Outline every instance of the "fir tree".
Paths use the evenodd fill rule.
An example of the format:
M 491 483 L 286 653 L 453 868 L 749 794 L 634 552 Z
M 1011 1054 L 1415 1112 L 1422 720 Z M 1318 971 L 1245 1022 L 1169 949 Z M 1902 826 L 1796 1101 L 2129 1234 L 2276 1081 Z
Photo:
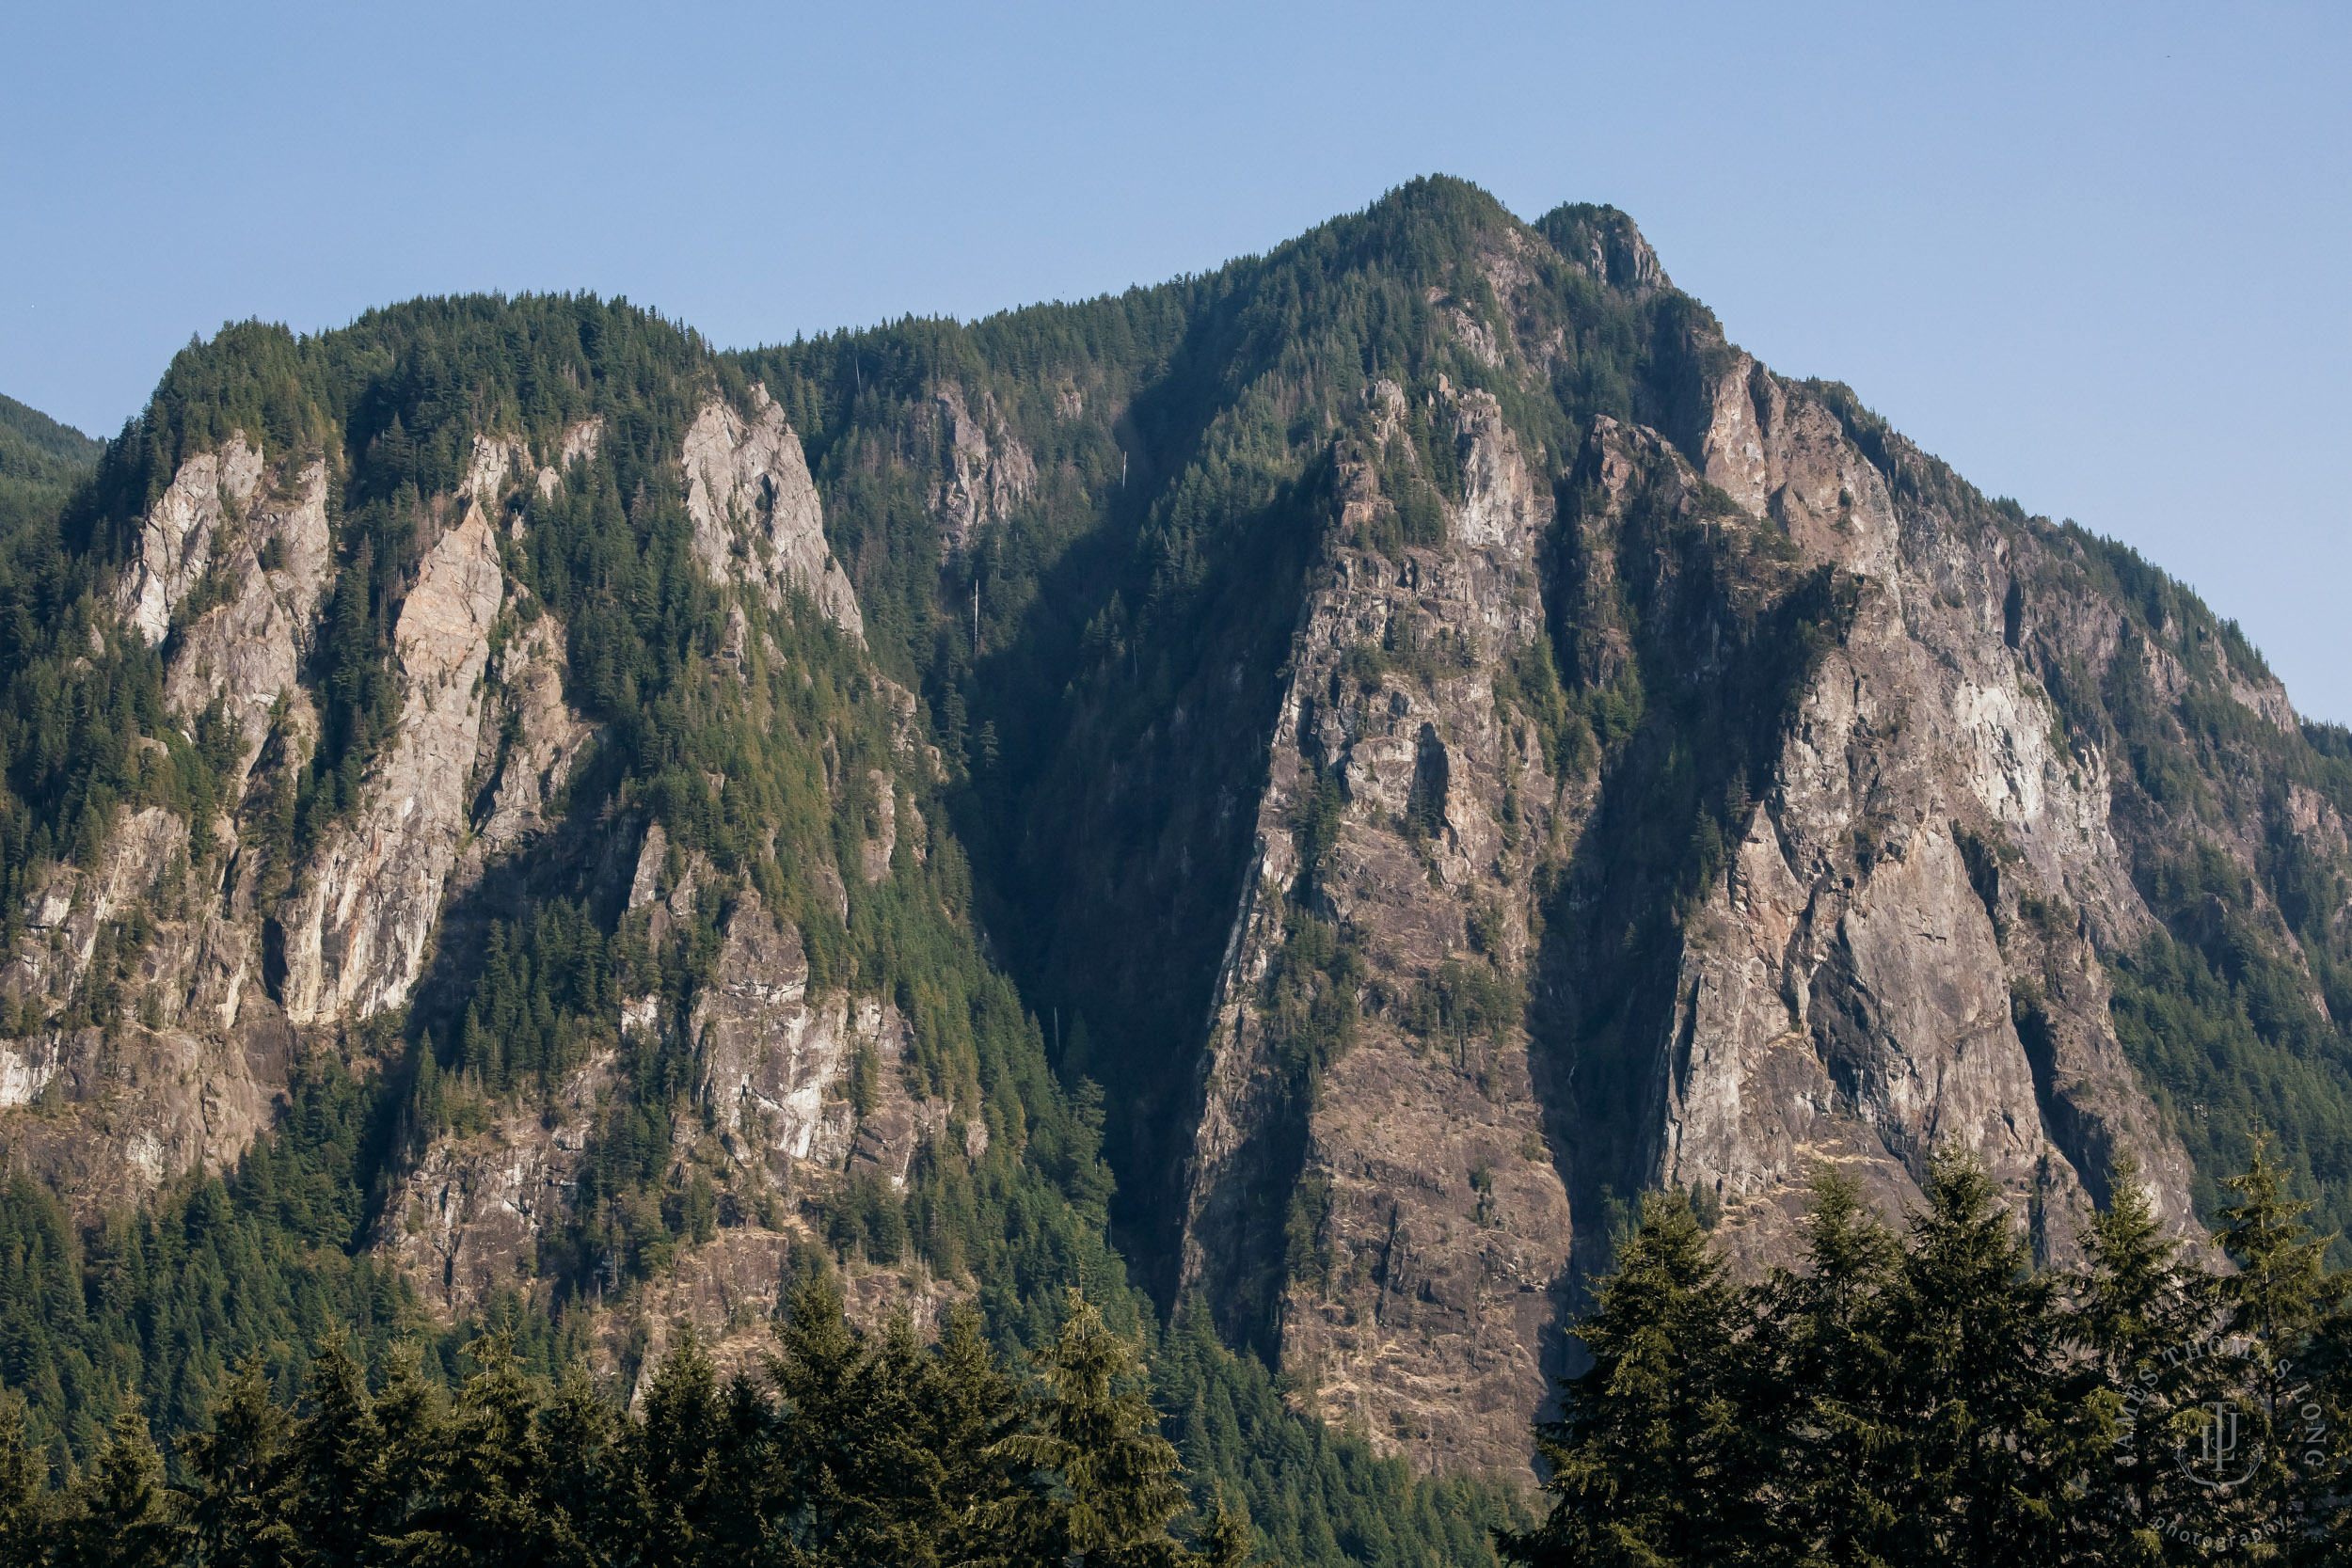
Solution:
M 135 1408 L 126 1408 L 115 1422 L 112 1433 L 93 1470 L 74 1487 L 69 1500 L 69 1519 L 59 1533 L 56 1560 L 63 1568 L 169 1568 L 179 1558 L 180 1542 L 174 1497 L 164 1484 L 164 1464 L 151 1440 L 145 1418 Z
M 790 1528 L 795 1544 L 803 1551 L 828 1553 L 845 1528 L 855 1530 L 857 1461 L 848 1437 L 860 1348 L 844 1317 L 842 1300 L 834 1277 L 829 1273 L 803 1280 L 793 1291 L 777 1330 L 778 1350 L 768 1361 L 769 1377 L 784 1401 L 777 1434 L 779 1462 L 797 1498 Z
M 1822 1564 L 1860 1564 L 1878 1560 L 1896 1519 L 1887 1499 L 1889 1459 L 1899 1451 L 1898 1413 L 1890 1404 L 1893 1372 L 1887 1339 L 1890 1301 L 1899 1278 L 1902 1249 L 1877 1212 L 1864 1203 L 1858 1184 L 1834 1167 L 1822 1166 L 1815 1177 L 1809 1212 L 1802 1227 L 1804 1273 L 1776 1268 L 1755 1292 L 1758 1325 L 1740 1374 L 1741 1481 L 1747 1485 L 1769 1484 L 1778 1494 L 1778 1507 L 1748 1523 L 1751 1540 L 1772 1542 L 1785 1559 Z
M 1198 1559 L 1203 1568 L 1246 1568 L 1254 1559 L 1252 1533 L 1246 1515 L 1230 1511 L 1219 1488 L 1208 1521 L 1197 1544 Z
M 2151 1565 L 2163 1558 L 2160 1520 L 2183 1508 L 2192 1486 L 2180 1475 L 2173 1454 L 2181 1418 L 2196 1410 L 2195 1370 L 2177 1352 L 2201 1334 L 2211 1316 L 2195 1275 L 2185 1267 L 2178 1244 L 2166 1237 L 2136 1159 L 2126 1154 L 2111 1169 L 2109 1208 L 2093 1213 L 2078 1236 L 2086 1265 L 2071 1318 L 2071 1334 L 2105 1374 L 2106 1386 L 2092 1394 L 2106 1456 L 2085 1466 L 2085 1489 L 2075 1508 L 2077 1528 L 2098 1541 L 2109 1562 Z
M 27 1443 L 24 1402 L 13 1392 L 0 1392 L 0 1564 L 37 1563 L 40 1544 L 45 1534 L 51 1507 L 46 1489 L 47 1465 L 40 1452 Z
M 195 1568 L 235 1565 L 272 1568 L 288 1561 L 291 1540 L 274 1507 L 279 1463 L 289 1424 L 285 1412 L 274 1402 L 264 1364 L 259 1355 L 247 1355 L 214 1409 L 212 1429 L 187 1433 L 178 1443 L 178 1452 L 193 1483 L 189 1497 L 190 1557 Z
M 1055 1344 L 1036 1358 L 1046 1391 L 1032 1411 L 1033 1430 L 1007 1436 L 991 1450 L 1037 1476 L 1034 1487 L 1011 1511 L 1025 1549 L 1047 1561 L 1076 1561 L 1096 1568 L 1170 1568 L 1187 1557 L 1168 1528 L 1184 1504 L 1178 1453 L 1157 1432 L 1157 1416 L 1147 1399 L 1145 1369 L 1136 1344 L 1109 1330 L 1097 1308 L 1073 1289 L 1066 1321 Z
M 718 1429 L 718 1386 L 713 1365 L 690 1329 L 662 1359 L 644 1395 L 642 1418 L 626 1428 L 621 1446 L 632 1486 L 628 1511 L 619 1524 L 649 1561 L 686 1564 L 705 1561 L 708 1543 L 705 1524 L 711 1506 Z
M 294 1544 L 294 1561 L 323 1567 L 361 1564 L 373 1560 L 386 1481 L 385 1434 L 365 1385 L 364 1371 L 349 1354 L 345 1337 L 339 1332 L 327 1335 L 310 1364 L 310 1410 L 296 1423 L 289 1448 L 287 1474 L 278 1493 L 278 1515 Z
M 1563 1384 L 1564 1417 L 1538 1426 L 1539 1448 L 1551 1467 L 1549 1513 L 1535 1530 L 1502 1534 L 1498 1544 L 1506 1560 L 1532 1564 L 1669 1565 L 1711 1561 L 1726 1544 L 1724 1481 L 1737 1434 L 1728 1381 L 1738 1300 L 1685 1199 L 1654 1194 L 1644 1201 L 1639 1227 L 1624 1250 L 1617 1272 L 1599 1286 L 1596 1309 L 1575 1328 L 1593 1360 L 1587 1371 Z
M 978 1566 L 1008 1561 L 1009 1548 L 999 1525 L 1017 1492 L 1017 1477 L 997 1448 L 1024 1418 L 1020 1393 L 985 1341 L 980 1315 L 966 1307 L 956 1308 L 937 1352 L 936 1374 L 929 1380 L 920 1399 L 942 1462 L 938 1502 L 945 1535 L 958 1543 L 959 1561 Z
M 2223 1226 L 2211 1239 L 2236 1266 L 2236 1273 L 2217 1277 L 2207 1289 L 2218 1313 L 2218 1330 L 2198 1357 L 2206 1377 L 2200 1402 L 2213 1404 L 2217 1422 L 2235 1416 L 2240 1454 L 2260 1446 L 2251 1478 L 2206 1500 L 2200 1523 L 2208 1533 L 2268 1535 L 2292 1519 L 2281 1544 L 2301 1549 L 2302 1521 L 2332 1495 L 2336 1443 L 2329 1431 L 2310 1355 L 2328 1321 L 2345 1302 L 2352 1276 L 2324 1271 L 2325 1255 L 2336 1237 L 2316 1235 L 2303 1220 L 2312 1204 L 2287 1196 L 2283 1172 L 2269 1159 L 2267 1135 L 2256 1134 L 2248 1169 L 2224 1183 L 2237 1200 L 2220 1210 Z M 2319 1417 L 2308 1422 L 2302 1412 L 2316 1403 Z
M 372 1401 L 369 1415 L 380 1445 L 373 1486 L 368 1497 L 366 1527 L 378 1551 L 391 1557 L 421 1548 L 427 1540 L 432 1501 L 448 1470 L 450 1429 L 443 1388 L 425 1374 L 421 1345 L 409 1340 L 393 1348 L 382 1389 Z
M 2020 1561 L 2055 1560 L 2065 1527 L 2051 1504 L 2085 1456 L 2079 1418 L 2094 1375 L 2079 1372 L 2065 1386 L 2059 1374 L 2063 1327 L 2054 1280 L 2033 1274 L 2030 1245 L 1980 1166 L 1966 1153 L 1948 1148 L 1933 1157 L 1924 1209 L 1910 1217 L 1909 1241 L 1887 1318 L 1888 1389 L 1902 1420 L 1900 1458 L 1885 1496 L 1895 1514 L 1885 1538 L 1889 1560 L 2012 1566 Z
M 424 1568 L 489 1568 L 570 1562 L 587 1558 L 586 1546 L 542 1502 L 538 1489 L 564 1457 L 547 1446 L 538 1420 L 539 1394 L 516 1363 L 511 1332 L 476 1340 L 469 1348 L 478 1368 L 463 1386 L 449 1420 L 440 1426 L 423 1479 L 427 1489 L 411 1513 L 400 1542 L 399 1559 Z

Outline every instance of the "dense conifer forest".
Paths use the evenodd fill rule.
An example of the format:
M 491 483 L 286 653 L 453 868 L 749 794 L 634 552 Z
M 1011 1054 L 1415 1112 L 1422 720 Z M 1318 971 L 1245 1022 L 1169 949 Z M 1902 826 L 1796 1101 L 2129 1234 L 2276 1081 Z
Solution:
M 1728 1278 L 1685 1194 L 1652 1195 L 1576 1333 L 1588 1365 L 1563 1386 L 1563 1415 L 1539 1426 L 1549 1512 L 1532 1526 L 1436 1497 L 1385 1499 L 1412 1536 L 1358 1535 L 1344 1549 L 1366 1561 L 1477 1554 L 1488 1530 L 1505 1561 L 1532 1564 L 2122 1564 L 2233 1560 L 2337 1562 L 2352 1527 L 2340 1484 L 2352 1373 L 2352 1282 L 2323 1268 L 2325 1247 L 2258 1143 L 2206 1251 L 2165 1236 L 2131 1167 L 2112 1172 L 2115 1201 L 2085 1232 L 2080 1269 L 2035 1271 L 2026 1237 L 1964 1156 L 1939 1158 L 1926 1206 L 1891 1225 L 1834 1168 L 1820 1174 L 1799 1263 L 1744 1287 Z M 166 1460 L 138 1409 L 126 1406 L 79 1473 L 48 1486 L 18 1397 L 0 1402 L 0 1561 L 26 1565 L 384 1562 L 1237 1565 L 1260 1560 L 1241 1497 L 1181 1482 L 1229 1472 L 1238 1447 L 1228 1389 L 1200 1390 L 1198 1357 L 1221 1352 L 1181 1330 L 1150 1359 L 1195 1393 L 1172 1421 L 1154 1402 L 1145 1349 L 1073 1291 L 1055 1339 L 1015 1367 L 993 1350 L 977 1312 L 961 1311 L 928 1347 L 902 1316 L 871 1334 L 845 1323 L 838 1285 L 819 1261 L 793 1291 L 763 1368 L 722 1379 L 691 1335 L 671 1349 L 628 1411 L 506 1322 L 465 1345 L 451 1379 L 415 1338 L 395 1345 L 374 1381 L 346 1328 L 325 1327 L 307 1366 L 274 1377 L 265 1355 L 245 1358 Z
M 2231 1560 L 2340 1562 L 2352 1528 L 2343 1487 L 2344 1421 L 2352 1395 L 2352 1280 L 2324 1267 L 2331 1237 L 2315 1234 L 2260 1140 L 2246 1169 L 2231 1179 L 2209 1249 L 2165 1235 L 2131 1166 L 2113 1172 L 2114 1201 L 2086 1230 L 2080 1269 L 2037 1272 L 2026 1235 L 1964 1156 L 1939 1157 L 1923 1208 L 1889 1223 L 1833 1167 L 1820 1174 L 1797 1263 L 1743 1287 L 1728 1277 L 1684 1194 L 1653 1195 L 1578 1334 L 1591 1360 L 1565 1388 L 1565 1415 L 1541 1428 L 1549 1513 L 1538 1528 L 1502 1535 L 1502 1558 L 1526 1564 L 2108 1564 Z

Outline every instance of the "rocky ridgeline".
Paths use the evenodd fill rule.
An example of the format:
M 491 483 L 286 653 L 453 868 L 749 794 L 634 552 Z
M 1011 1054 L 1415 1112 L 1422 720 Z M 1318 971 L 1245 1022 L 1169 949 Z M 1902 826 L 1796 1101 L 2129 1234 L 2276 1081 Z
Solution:
M 1341 506 L 1295 641 L 1249 878 L 1216 993 L 1188 1185 L 1184 1281 L 1221 1306 L 1230 1335 L 1256 1334 L 1270 1312 L 1281 1364 L 1312 1407 L 1426 1465 L 1516 1465 L 1562 1345 L 1555 1327 L 1583 1272 L 1606 1265 L 1611 1196 L 1679 1186 L 1720 1215 L 1719 1241 L 1748 1270 L 1786 1259 L 1814 1170 L 1846 1168 L 1890 1214 L 1916 1201 L 1930 1150 L 1956 1143 L 1976 1152 L 2059 1258 L 2118 1155 L 2135 1155 L 2164 1218 L 2192 1231 L 2188 1165 L 2117 1046 L 2102 959 L 2153 928 L 2109 821 L 2108 759 L 2069 743 L 2035 663 L 2112 652 L 2119 612 L 2067 593 L 2051 546 L 2025 531 L 1976 528 L 1892 489 L 1823 397 L 1715 342 L 1689 386 L 1681 439 L 1602 418 L 1585 433 L 1557 523 L 1490 400 L 1458 396 L 1438 412 L 1466 474 L 1442 546 L 1383 555 L 1347 543 L 1359 518 L 1381 507 L 1375 455 L 1341 449 Z M 1645 988 L 1619 974 L 1636 907 L 1673 899 L 1670 869 L 1633 863 L 1625 844 L 1659 775 L 1628 752 L 1550 778 L 1531 714 L 1499 695 L 1550 614 L 1580 654 L 1571 687 L 1607 692 L 1637 659 L 1652 703 L 1740 679 L 1741 641 L 1811 594 L 1836 625 L 1790 687 L 1748 697 L 1785 715 L 1753 780 L 1728 760 L 1715 771 L 1740 793 L 1721 860 L 1678 923 L 1673 959 Z M 1309 1087 L 1283 1071 L 1285 921 L 1326 920 L 1360 960 L 1355 1039 Z M 1416 994 L 1491 964 L 1527 1002 L 1527 1018 L 1500 1030 L 1454 1022 Z M 1510 251 L 1487 259 L 1505 323 L 1468 324 L 1473 353 L 1536 378 L 1544 346 L 1509 341 Z M 1340 786 L 1338 830 L 1311 878 L 1298 860 L 1303 795 L 1323 776 Z M 2276 681 L 2234 681 L 2240 702 L 2291 724 Z M 1658 285 L 1645 247 L 1619 245 L 1626 288 Z M 1381 385 L 1380 442 L 1394 443 L 1398 389 Z M 2013 999 L 2038 999 L 2029 1048 Z
M 190 825 L 165 809 L 122 810 L 95 869 L 55 868 L 27 912 L 27 933 L 0 975 L 10 1006 L 45 1008 L 59 1022 L 100 964 L 137 945 L 111 1016 L 0 1044 L 0 1104 L 8 1149 L 87 1214 L 124 1201 L 189 1168 L 226 1169 L 270 1123 L 299 1055 L 317 1049 L 367 1050 L 369 1022 L 395 1016 L 424 978 L 452 898 L 548 837 L 548 812 L 595 730 L 564 699 L 565 631 L 550 616 L 516 614 L 528 594 L 503 572 L 498 534 L 519 523 L 522 487 L 552 497 L 576 463 L 596 456 L 600 422 L 569 430 L 542 467 L 522 441 L 477 437 L 461 488 L 429 507 L 439 535 L 425 552 L 392 628 L 399 723 L 368 772 L 361 804 L 334 826 L 266 915 L 255 900 L 267 867 L 239 844 L 262 800 L 227 800 L 209 853 L 190 860 Z M 333 573 L 326 463 L 313 455 L 264 458 L 241 434 L 185 463 L 148 515 L 116 595 L 120 634 L 167 644 L 166 696 L 184 728 L 220 698 L 243 736 L 241 795 L 265 751 L 299 756 L 319 735 L 308 670 Z M 900 1187 L 918 1141 L 950 1134 L 943 1103 L 909 1101 L 896 1069 L 907 1025 L 882 1001 L 809 993 L 799 940 L 745 892 L 731 913 L 714 979 L 689 1021 L 661 1021 L 645 998 L 614 1027 L 689 1027 L 710 1043 L 701 1092 L 719 1105 L 739 1207 L 821 1190 L 829 1173 L 870 1171 Z M 537 1245 L 563 1218 L 613 1055 L 608 1049 L 565 1078 L 548 1108 L 514 1104 L 483 1132 L 439 1137 L 404 1172 L 375 1244 L 451 1320 L 532 1276 Z M 719 398 L 707 400 L 687 435 L 681 476 L 700 562 L 723 594 L 754 593 L 773 610 L 795 587 L 854 638 L 861 634 L 856 601 L 824 541 L 820 507 L 796 436 L 763 390 L 748 419 Z M 731 1227 L 662 1290 L 674 1309 L 718 1326 L 766 1322 L 795 1225 L 788 1200 L 774 1229 Z M 620 818 L 599 832 L 642 837 L 627 911 L 644 920 L 685 921 L 714 879 L 699 858 L 656 900 L 668 844 L 660 825 Z M 877 770 L 883 831 L 849 870 L 871 882 L 887 876 L 903 815 L 922 853 L 921 816 Z M 880 1062 L 878 1100 L 861 1116 L 845 1092 L 858 1049 Z M 860 1287 L 870 1317 L 907 1292 L 886 1281 Z M 953 1135 L 985 1145 L 985 1129 L 956 1120 Z M 215 601 L 189 619 L 180 610 L 206 587 Z
M 2163 1128 L 2116 1045 L 2097 949 L 2129 946 L 2153 927 L 2107 822 L 2107 759 L 2070 744 L 2050 699 L 2004 632 L 2003 604 L 2034 568 L 2030 540 L 1967 529 L 1933 508 L 1898 499 L 1822 402 L 1738 356 L 1716 381 L 1695 474 L 1657 443 L 1650 465 L 1631 462 L 1632 432 L 1597 431 L 1594 456 L 1608 500 L 1585 534 L 1597 553 L 1633 502 L 1631 473 L 1686 493 L 1696 477 L 1721 488 L 1752 522 L 1795 546 L 1789 569 L 1826 568 L 1852 587 L 1851 623 L 1798 690 L 1770 781 L 1687 931 L 1650 1117 L 1654 1180 L 1717 1194 L 1727 1208 L 1733 1249 L 1755 1260 L 1787 1255 L 1793 1191 L 1825 1159 L 1858 1173 L 1889 1213 L 1916 1201 L 1927 1149 L 1958 1140 L 2034 1213 L 2044 1248 L 2063 1253 L 2117 1154 L 2137 1156 L 2161 1214 L 2178 1229 L 2192 1229 L 2186 1158 Z M 2031 981 L 2054 1009 L 2038 1062 L 2019 1035 L 2012 998 Z M 2015 918 L 2020 898 L 2074 911 L 2069 928 L 2036 941 Z

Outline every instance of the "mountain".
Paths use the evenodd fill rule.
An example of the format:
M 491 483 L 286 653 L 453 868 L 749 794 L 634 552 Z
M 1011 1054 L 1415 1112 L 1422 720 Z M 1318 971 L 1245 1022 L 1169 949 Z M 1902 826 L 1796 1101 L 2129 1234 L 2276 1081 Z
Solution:
M 72 486 L 95 467 L 103 444 L 14 400 L 0 395 L 0 525 L 14 529 L 29 518 L 60 506 Z
M 835 1267 L 866 1321 L 976 1300 L 1006 1349 L 1042 1343 L 1077 1283 L 1161 1345 L 1162 1398 L 1197 1473 L 1231 1478 L 1271 1544 L 1302 1561 L 1375 1556 L 1374 1538 L 1470 1560 L 1519 1481 L 1583 1280 L 1607 1265 L 1642 1192 L 1680 1187 L 1742 1268 L 1786 1259 L 1811 1170 L 1833 1162 L 1887 1208 L 1916 1200 L 1932 1149 L 1971 1149 L 2054 1262 L 2129 1153 L 2169 1228 L 2198 1227 L 2258 1123 L 2328 1220 L 2349 1219 L 2352 735 L 2302 721 L 2242 633 L 2124 547 L 1981 495 L 1832 384 L 1782 378 L 1734 347 L 1618 212 L 1571 205 L 1525 225 L 1470 185 L 1429 179 L 1258 258 L 1121 296 L 724 353 L 642 309 L 572 296 L 417 300 L 313 338 L 246 323 L 183 353 L 87 483 L 12 525 L 0 566 L 0 903 L 8 919 L 0 1126 L 9 1163 L 0 1382 L 26 1390 L 58 1451 L 85 1451 L 132 1387 L 165 1429 L 189 1426 L 246 1347 L 291 1363 L 327 1323 L 356 1320 L 376 1357 L 398 1333 L 514 1322 L 546 1366 L 575 1356 L 634 1387 L 684 1323 L 740 1366 L 790 1278 Z

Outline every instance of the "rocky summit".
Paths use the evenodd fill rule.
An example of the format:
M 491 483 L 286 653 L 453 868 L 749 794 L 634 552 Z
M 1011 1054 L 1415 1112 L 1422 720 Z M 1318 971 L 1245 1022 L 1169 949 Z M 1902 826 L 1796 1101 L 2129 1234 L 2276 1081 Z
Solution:
M 2168 1232 L 2201 1239 L 2257 1124 L 2328 1221 L 2351 1220 L 2352 735 L 2304 721 L 2240 630 L 2123 546 L 1979 493 L 1834 383 L 1788 379 L 1738 349 L 1617 211 L 1569 205 L 1525 224 L 1471 186 L 1437 179 L 1211 274 L 1107 298 L 723 353 L 658 314 L 578 296 L 418 300 L 312 338 L 246 323 L 180 354 L 143 415 L 64 478 L 13 491 L 1 597 L 1 1140 L 9 1175 L 8 1316 L 81 1369 L 54 1388 L 0 1353 L 62 1450 L 85 1452 L 116 1404 L 191 1422 L 241 1354 L 354 1321 L 376 1338 L 527 1321 L 625 1395 L 687 1334 L 730 1368 L 755 1365 L 794 1278 L 834 1269 L 862 1323 L 977 1305 L 1004 1346 L 1042 1343 L 1068 1284 L 1254 1388 L 1276 1418 L 1430 1475 L 1526 1483 L 1568 1336 L 1648 1192 L 1680 1192 L 1742 1275 L 1789 1261 L 1816 1174 L 1843 1170 L 1890 1216 L 1917 1204 L 1938 1150 L 1973 1154 L 2048 1266 L 2067 1263 L 2126 1160 Z M 251 1272 L 140 1338 L 102 1327 L 234 1231 Z M 25 1286 L 52 1251 L 84 1284 L 69 1309 Z M 1222 1465 L 1213 1387 L 1187 1463 Z

